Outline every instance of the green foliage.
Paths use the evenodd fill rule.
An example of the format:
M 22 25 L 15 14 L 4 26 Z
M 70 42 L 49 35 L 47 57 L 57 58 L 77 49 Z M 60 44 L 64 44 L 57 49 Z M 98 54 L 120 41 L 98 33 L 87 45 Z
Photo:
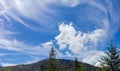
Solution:
M 102 60 L 103 69 L 109 71 L 120 71 L 119 67 L 120 67 L 119 65 L 120 63 L 119 53 L 114 45 L 111 43 L 109 49 L 108 47 L 108 52 L 106 52 L 106 55 L 108 56 L 103 57 Z
M 102 71 L 106 71 L 108 70 L 104 67 L 102 67 Z
M 80 71 L 80 65 L 77 59 L 77 58 L 76 56 L 73 64 L 73 71 Z
M 56 69 L 56 59 L 55 61 L 56 57 L 56 52 L 54 48 L 55 47 L 52 47 L 50 53 L 49 52 L 48 64 L 47 71 L 55 71 Z
M 99 69 L 97 68 L 95 68 L 94 71 L 99 71 Z
M 41 64 L 40 66 L 40 70 L 43 71 L 44 71 L 45 68 L 44 65 Z
M 86 69 L 86 65 L 85 64 L 81 64 L 81 71 L 88 71 Z

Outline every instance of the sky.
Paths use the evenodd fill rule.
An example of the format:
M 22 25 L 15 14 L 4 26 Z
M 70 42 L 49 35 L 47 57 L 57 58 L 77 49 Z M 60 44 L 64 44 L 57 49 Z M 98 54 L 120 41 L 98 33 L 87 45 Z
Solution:
M 57 53 L 57 58 L 62 59 L 68 59 L 73 60 L 75 56 L 76 57 L 81 61 L 87 63 L 97 66 L 101 65 L 100 64 L 99 59 L 103 56 L 105 56 L 105 53 L 104 53 L 107 49 L 111 40 L 113 41 L 113 43 L 117 46 L 118 50 L 120 46 L 120 0 L 34 0 L 36 1 L 30 0 L 0 0 L 0 65 L 3 66 L 8 66 L 22 64 L 27 64 L 39 61 L 47 58 L 50 50 L 52 46 L 54 46 Z

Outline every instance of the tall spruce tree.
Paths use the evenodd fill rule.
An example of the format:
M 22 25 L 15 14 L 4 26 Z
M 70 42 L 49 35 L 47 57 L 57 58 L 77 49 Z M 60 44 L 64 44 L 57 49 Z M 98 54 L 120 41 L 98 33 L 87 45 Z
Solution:
M 114 45 L 111 43 L 109 49 L 108 47 L 108 52 L 106 52 L 106 55 L 108 55 L 102 58 L 102 62 L 103 68 L 107 70 L 108 71 L 120 71 L 120 60 L 119 53 Z
M 55 47 L 52 47 L 49 54 L 48 63 L 47 71 L 56 71 L 56 52 L 54 48 Z

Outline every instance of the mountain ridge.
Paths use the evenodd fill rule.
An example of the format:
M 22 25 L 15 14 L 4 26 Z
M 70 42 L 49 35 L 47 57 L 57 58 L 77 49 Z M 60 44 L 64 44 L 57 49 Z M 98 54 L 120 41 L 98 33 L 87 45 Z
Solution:
M 4 67 L 0 68 L 0 71 L 45 71 L 47 67 L 47 63 L 48 65 L 47 59 L 45 59 L 34 63 L 28 64 L 24 64 L 13 66 Z M 57 67 L 60 68 L 56 71 L 61 71 L 61 69 L 65 68 L 68 70 L 66 71 L 71 71 L 73 66 L 73 62 L 75 62 L 73 60 L 61 59 L 57 59 L 55 60 L 59 63 L 57 63 Z M 86 71 L 93 71 L 93 67 L 95 69 L 101 69 L 98 67 L 96 67 L 92 65 L 86 63 L 80 62 L 79 63 L 79 64 L 84 65 L 85 65 Z

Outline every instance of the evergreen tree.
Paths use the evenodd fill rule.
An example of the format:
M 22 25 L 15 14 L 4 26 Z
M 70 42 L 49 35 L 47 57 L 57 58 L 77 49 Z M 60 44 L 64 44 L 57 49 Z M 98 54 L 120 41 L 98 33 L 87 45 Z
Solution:
M 79 70 L 84 71 L 88 71 L 86 70 L 86 66 L 87 65 L 83 64 L 81 65 L 81 69 Z
M 55 71 L 56 69 L 56 52 L 54 48 L 55 47 L 52 47 L 49 54 L 48 62 L 48 66 L 47 71 Z
M 101 70 L 97 68 L 96 67 L 94 71 L 99 71 Z
M 41 64 L 40 67 L 39 71 L 44 71 L 45 67 L 44 69 L 44 65 Z
M 120 62 L 119 53 L 114 45 L 111 43 L 109 49 L 108 47 L 108 52 L 106 52 L 106 55 L 108 56 L 103 57 L 102 60 L 103 68 L 107 70 L 108 71 L 120 71 L 120 67 L 119 69 L 120 65 Z
M 101 70 L 103 71 L 107 71 L 108 70 L 104 67 L 103 66 Z
M 67 71 L 67 68 L 64 66 L 59 66 L 58 71 Z
M 73 64 L 73 71 L 80 71 L 80 65 L 78 59 L 77 61 L 77 57 L 76 56 Z

